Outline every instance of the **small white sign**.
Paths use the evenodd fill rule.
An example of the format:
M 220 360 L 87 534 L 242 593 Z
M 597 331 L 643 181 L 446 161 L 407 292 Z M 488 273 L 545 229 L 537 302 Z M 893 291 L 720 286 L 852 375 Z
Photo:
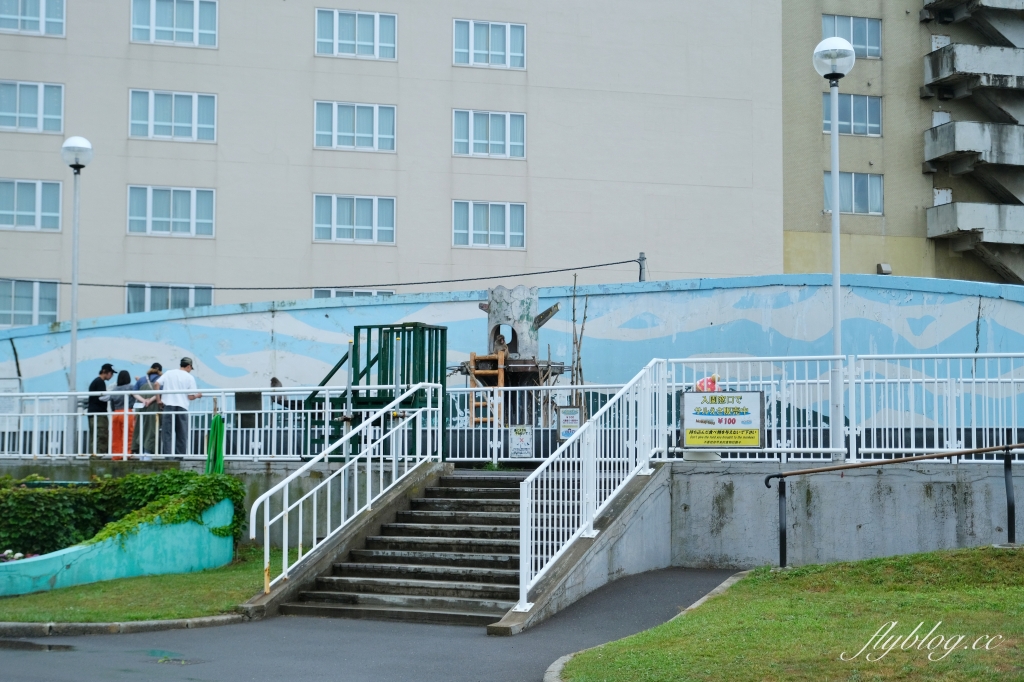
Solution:
M 510 427 L 509 434 L 510 458 L 533 458 L 533 431 L 531 426 L 527 425 L 514 425 Z
M 558 420 L 559 440 L 566 440 L 572 436 L 581 426 L 582 420 L 582 408 L 574 406 L 570 407 L 558 407 Z

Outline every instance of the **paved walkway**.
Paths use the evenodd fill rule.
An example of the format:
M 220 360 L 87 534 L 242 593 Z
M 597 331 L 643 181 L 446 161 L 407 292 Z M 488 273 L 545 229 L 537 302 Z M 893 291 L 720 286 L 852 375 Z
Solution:
M 718 585 L 734 572 L 725 570 L 667 569 L 621 579 L 591 594 L 536 628 L 511 638 L 487 637 L 483 628 L 359 620 L 280 617 L 254 623 L 203 629 L 119 635 L 40 638 L 37 643 L 72 645 L 73 651 L 34 651 L 0 648 L 0 670 L 4 679 L 20 681 L 71 682 L 137 680 L 189 680 L 217 682 L 287 680 L 345 682 L 540 682 L 548 665 L 562 655 L 632 634 L 664 622 Z

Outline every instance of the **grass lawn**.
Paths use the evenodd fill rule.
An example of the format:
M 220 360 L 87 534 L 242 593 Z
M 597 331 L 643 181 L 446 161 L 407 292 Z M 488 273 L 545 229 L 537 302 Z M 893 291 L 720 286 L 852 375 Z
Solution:
M 0 598 L 0 621 L 41 622 L 116 622 L 138 620 L 188 618 L 229 613 L 263 588 L 262 547 L 241 546 L 233 562 L 223 567 L 195 573 L 152 576 L 114 580 L 13 597 Z M 280 574 L 281 552 L 275 549 L 271 558 L 272 575 Z
M 562 672 L 563 680 L 574 682 L 610 682 L 782 680 L 835 681 L 912 680 L 1024 680 L 1024 551 L 983 548 L 804 567 L 774 574 L 762 567 L 724 593 L 683 617 L 628 638 L 593 649 L 574 658 Z M 910 634 L 920 622 L 925 623 L 915 636 L 924 638 L 940 620 L 941 624 L 919 649 Z M 872 646 L 858 654 L 884 624 L 893 621 L 898 625 L 872 641 Z

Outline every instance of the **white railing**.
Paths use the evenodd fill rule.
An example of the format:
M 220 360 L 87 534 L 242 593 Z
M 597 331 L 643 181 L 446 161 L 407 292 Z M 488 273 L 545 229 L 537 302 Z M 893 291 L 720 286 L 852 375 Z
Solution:
M 681 408 L 683 392 L 699 390 L 739 391 L 763 391 L 765 402 L 765 448 L 758 450 L 722 449 L 718 452 L 724 460 L 831 460 L 834 453 L 847 453 L 844 421 L 830 419 L 831 371 L 834 364 L 843 364 L 840 356 L 815 357 L 799 357 L 675 359 L 669 361 L 668 385 L 671 420 L 670 434 L 671 452 L 680 451 Z M 706 384 L 716 377 L 716 386 Z M 706 381 L 704 387 L 695 385 L 701 381 Z
M 262 529 L 264 548 L 264 586 L 267 593 L 273 585 L 283 580 L 315 549 L 350 524 L 354 518 L 406 477 L 420 462 L 441 460 L 441 385 L 424 383 L 413 386 L 390 404 L 366 417 L 361 423 L 310 461 L 259 497 L 250 508 L 250 539 L 256 540 L 258 530 Z M 282 552 L 281 574 L 270 579 L 271 541 L 274 534 L 279 535 Z M 427 406 L 414 409 L 402 409 L 400 403 L 422 391 Z M 326 470 L 316 484 L 304 491 L 303 486 L 314 482 L 309 473 L 316 467 Z M 330 461 L 335 458 L 345 462 L 330 472 Z M 262 523 L 257 522 L 262 508 Z
M 447 389 L 448 419 L 448 460 L 460 462 L 486 462 L 543 461 L 558 448 L 558 407 L 582 406 L 587 413 L 595 413 L 622 388 L 621 384 L 577 386 L 560 385 L 525 387 L 454 388 Z
M 654 360 L 598 410 L 520 485 L 520 555 L 519 559 L 520 599 L 515 610 L 526 611 L 532 607 L 528 600 L 529 592 L 577 537 L 595 535 L 593 522 L 617 493 L 636 475 L 650 472 L 650 459 L 661 447 L 661 436 L 667 429 L 667 406 L 665 402 L 666 360 Z
M 224 459 L 298 459 L 317 455 L 328 444 L 330 431 L 341 432 L 347 423 L 354 423 L 373 410 L 349 410 L 344 387 L 261 388 L 199 389 L 203 397 L 190 402 L 184 417 L 172 418 L 176 413 L 166 412 L 134 409 L 137 403 L 135 396 L 150 397 L 189 393 L 184 391 L 0 393 L 0 458 L 55 458 L 93 455 L 104 458 L 129 456 L 156 459 L 170 458 L 205 459 L 212 415 L 220 414 L 224 421 Z M 90 396 L 127 397 L 129 409 L 112 410 L 110 401 L 102 403 L 107 412 L 87 413 L 86 404 Z M 393 395 L 394 386 L 357 387 L 359 395 Z M 322 402 L 306 407 L 305 400 L 315 391 Z
M 952 450 L 984 448 L 1024 442 L 1024 354 L 974 354 L 945 356 L 925 355 L 885 355 L 861 356 L 853 359 L 854 408 L 851 413 L 854 434 L 852 458 L 864 460 L 881 459 Z M 963 457 L 960 461 L 993 461 L 1000 453 Z

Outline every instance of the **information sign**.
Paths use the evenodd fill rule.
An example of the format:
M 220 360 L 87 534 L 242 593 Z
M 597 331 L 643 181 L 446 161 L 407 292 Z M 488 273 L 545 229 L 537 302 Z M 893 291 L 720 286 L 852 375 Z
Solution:
M 683 448 L 688 449 L 761 449 L 765 447 L 764 424 L 764 392 L 685 392 L 683 396 L 682 414 Z

